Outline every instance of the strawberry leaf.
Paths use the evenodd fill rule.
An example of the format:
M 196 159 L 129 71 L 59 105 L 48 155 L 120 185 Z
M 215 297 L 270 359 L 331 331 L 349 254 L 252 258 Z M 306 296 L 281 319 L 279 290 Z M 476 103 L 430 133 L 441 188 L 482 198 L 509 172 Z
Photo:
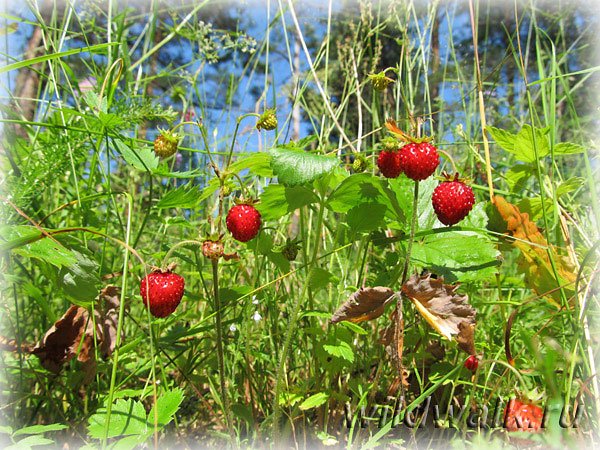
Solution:
M 263 192 L 260 196 L 260 203 L 256 204 L 256 208 L 261 214 L 262 219 L 266 221 L 273 220 L 278 220 L 290 213 L 306 205 L 319 201 L 314 192 L 303 186 L 287 187 L 280 184 L 271 184 L 265 188 Z
M 488 126 L 485 128 L 499 146 L 506 151 L 513 153 L 514 149 L 515 143 L 517 136 L 510 133 L 504 130 L 490 126 Z
M 298 150 L 292 150 L 278 147 L 270 150 L 271 160 L 271 166 L 280 183 L 286 186 L 296 186 L 310 182 L 331 172 L 340 164 L 337 158 L 314 154 Z
M 498 259 L 499 253 L 494 244 L 484 237 L 477 235 L 466 235 L 455 231 L 426 236 L 422 241 L 418 241 L 413 244 L 411 258 L 414 263 L 422 267 L 427 268 L 439 275 L 443 275 L 447 280 L 452 282 L 459 281 L 463 282 L 489 279 L 498 271 L 497 266 L 501 265 Z
M 108 437 L 112 437 L 126 435 L 140 435 L 145 433 L 147 429 L 146 420 L 146 412 L 142 403 L 131 399 L 127 400 L 119 399 L 113 405 L 111 411 L 110 422 L 108 426 Z M 106 419 L 106 409 L 105 407 L 98 410 L 98 412 L 90 417 L 88 429 L 89 436 L 98 439 L 103 438 L 105 429 Z
M 386 205 L 379 203 L 363 203 L 353 207 L 353 208 L 348 211 L 347 216 L 347 222 L 353 232 L 361 232 L 370 231 L 378 228 L 383 222 L 384 215 L 386 211 Z
M 151 171 L 157 168 L 159 163 L 159 159 L 150 147 L 146 147 L 133 149 L 127 145 L 120 139 L 112 139 L 118 152 L 125 160 L 129 164 L 142 171 Z
M 77 258 L 70 250 L 48 237 L 44 237 L 37 239 L 42 235 L 41 231 L 34 227 L 30 226 L 5 226 L 0 228 L 0 236 L 4 241 L 0 247 L 2 251 L 8 250 L 25 257 L 40 259 L 58 267 L 67 266 L 71 266 L 77 262 Z
M 564 142 L 566 143 L 560 143 L 555 146 L 554 151 L 554 155 L 565 155 L 582 153 L 585 151 L 584 147 L 577 144 L 570 143 Z
M 198 203 L 199 191 L 197 186 L 193 186 L 191 182 L 176 189 L 168 191 L 158 202 L 155 206 L 157 208 L 173 208 L 177 207 L 186 208 L 193 208 Z

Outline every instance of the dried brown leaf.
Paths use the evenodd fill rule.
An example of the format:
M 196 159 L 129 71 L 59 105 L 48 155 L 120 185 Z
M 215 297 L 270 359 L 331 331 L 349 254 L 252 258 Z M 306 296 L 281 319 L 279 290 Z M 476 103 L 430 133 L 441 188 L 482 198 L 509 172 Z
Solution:
M 334 314 L 331 319 L 331 323 L 335 324 L 341 321 L 346 320 L 355 323 L 363 321 L 375 319 L 383 314 L 385 306 L 394 298 L 394 291 L 386 287 L 377 287 L 373 288 L 361 288 L 353 293 L 349 298 Z
M 95 374 L 96 361 L 94 355 L 94 324 L 90 317 L 87 309 L 73 304 L 67 311 L 46 333 L 40 342 L 33 348 L 32 353 L 39 357 L 43 367 L 55 373 L 59 373 L 64 363 L 76 357 L 83 364 L 82 368 L 85 373 L 84 382 L 89 382 Z M 119 287 L 109 286 L 100 292 L 98 308 L 94 311 L 96 326 L 96 339 L 101 356 L 108 357 L 113 352 L 115 347 L 118 313 L 120 302 Z
M 453 335 L 460 334 L 459 324 L 463 322 L 474 325 L 476 311 L 468 302 L 468 295 L 455 293 L 460 285 L 444 285 L 442 276 L 438 279 L 432 279 L 431 273 L 421 276 L 414 274 L 404 283 L 401 290 L 403 294 L 412 301 L 423 316 L 432 327 L 451 341 Z
M 459 348 L 471 355 L 475 355 L 476 354 L 474 342 L 474 326 L 467 322 L 462 322 L 458 324 L 459 332 L 456 338 Z
M 527 213 L 521 213 L 518 207 L 509 203 L 502 197 L 494 196 L 494 203 L 498 211 L 507 225 L 507 230 L 515 239 L 511 243 L 521 251 L 517 264 L 518 270 L 525 275 L 524 279 L 526 286 L 534 290 L 538 295 L 542 296 L 558 308 L 562 306 L 560 286 L 566 296 L 570 306 L 573 305 L 575 294 L 574 285 L 577 271 L 568 258 L 558 253 L 558 249 L 548 243 L 534 222 L 531 221 Z M 557 280 L 554 270 L 556 270 Z

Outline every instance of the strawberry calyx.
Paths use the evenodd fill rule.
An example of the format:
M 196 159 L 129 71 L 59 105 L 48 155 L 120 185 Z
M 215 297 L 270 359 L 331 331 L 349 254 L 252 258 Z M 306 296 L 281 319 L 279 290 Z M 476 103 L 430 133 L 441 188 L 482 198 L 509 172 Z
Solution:
M 471 179 L 464 177 L 460 177 L 459 173 L 457 172 L 456 172 L 452 175 L 449 173 L 445 171 L 444 170 L 440 176 L 436 176 L 436 180 L 437 179 L 443 182 L 458 182 L 462 183 L 466 185 L 470 185 L 472 181 Z
M 161 129 L 162 128 L 158 127 L 158 130 L 162 139 L 172 144 L 178 145 L 182 138 L 183 137 L 174 132 Z
M 248 198 L 237 198 L 233 200 L 236 205 L 245 205 L 252 206 L 260 202 L 259 201 L 258 199 Z
M 386 122 L 385 126 L 391 134 L 403 142 L 410 143 L 420 144 L 421 143 L 430 143 L 435 139 L 431 136 L 426 136 L 418 137 L 412 136 L 406 133 L 399 129 L 394 119 L 389 118 Z

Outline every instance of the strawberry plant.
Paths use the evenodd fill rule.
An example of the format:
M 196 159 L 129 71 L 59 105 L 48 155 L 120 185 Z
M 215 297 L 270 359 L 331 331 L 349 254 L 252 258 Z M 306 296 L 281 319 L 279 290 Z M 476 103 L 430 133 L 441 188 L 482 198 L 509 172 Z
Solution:
M 1 147 L 0 320 L 0 440 L 7 448 L 34 448 L 52 444 L 66 448 L 434 448 L 492 446 L 566 448 L 597 444 L 600 386 L 596 376 L 599 245 L 598 152 L 595 143 L 597 69 L 590 54 L 599 28 L 587 4 L 450 4 L 443 2 L 280 3 L 220 5 L 212 2 L 125 4 L 95 1 L 74 4 L 13 2 L 5 10 Z

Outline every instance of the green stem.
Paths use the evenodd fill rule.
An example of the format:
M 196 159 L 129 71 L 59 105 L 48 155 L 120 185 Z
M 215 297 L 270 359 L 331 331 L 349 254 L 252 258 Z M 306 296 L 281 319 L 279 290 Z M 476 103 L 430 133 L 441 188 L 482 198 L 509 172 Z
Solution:
M 232 421 L 228 401 L 228 394 L 225 379 L 224 357 L 223 348 L 222 321 L 222 317 L 219 292 L 218 279 L 218 260 L 212 260 L 213 281 L 214 289 L 214 301 L 216 316 L 217 348 L 217 352 L 219 372 L 221 399 L 225 416 L 227 428 L 231 437 L 235 442 L 235 434 L 232 425 Z
M 412 246 L 415 235 L 416 222 L 417 216 L 418 199 L 419 193 L 419 181 L 415 182 L 412 210 L 412 214 L 411 225 L 410 233 L 407 245 L 406 257 L 404 266 L 403 271 L 401 285 L 403 285 L 407 278 L 410 256 L 412 250 Z
M 121 296 L 120 302 L 116 337 L 114 354 L 106 412 L 106 419 L 101 449 L 105 449 L 109 430 L 111 412 L 115 389 L 117 368 L 119 355 L 125 308 L 125 294 L 127 286 L 128 265 L 129 255 L 129 242 L 131 231 L 131 221 L 133 198 L 128 194 L 124 194 L 127 196 L 129 204 L 128 213 L 128 220 L 127 224 L 125 253 L 124 257 Z
M 260 115 L 256 113 L 247 113 L 237 119 L 236 126 L 233 137 L 231 143 L 230 151 L 228 156 L 225 168 L 225 171 L 227 171 L 229 167 L 231 160 L 233 152 L 235 142 L 239 127 L 242 120 L 247 117 L 252 116 L 260 117 Z
M 287 358 L 292 336 L 297 323 L 299 310 L 308 290 L 309 283 L 307 278 L 300 294 L 297 298 L 293 313 L 290 319 L 282 353 L 279 362 L 277 371 L 274 397 L 273 404 L 273 432 L 274 448 L 280 448 L 279 441 L 279 420 L 280 412 L 279 401 L 281 386 L 281 381 L 282 375 Z M 320 235 L 325 208 L 323 199 L 321 199 L 315 232 L 315 238 L 312 256 L 308 268 L 308 278 L 317 259 L 320 241 Z
M 203 244 L 202 242 L 194 240 L 185 240 L 179 242 L 170 248 L 163 259 L 161 266 L 162 269 L 165 269 L 168 261 L 173 252 L 178 248 L 185 245 L 193 245 L 200 246 L 200 248 Z

